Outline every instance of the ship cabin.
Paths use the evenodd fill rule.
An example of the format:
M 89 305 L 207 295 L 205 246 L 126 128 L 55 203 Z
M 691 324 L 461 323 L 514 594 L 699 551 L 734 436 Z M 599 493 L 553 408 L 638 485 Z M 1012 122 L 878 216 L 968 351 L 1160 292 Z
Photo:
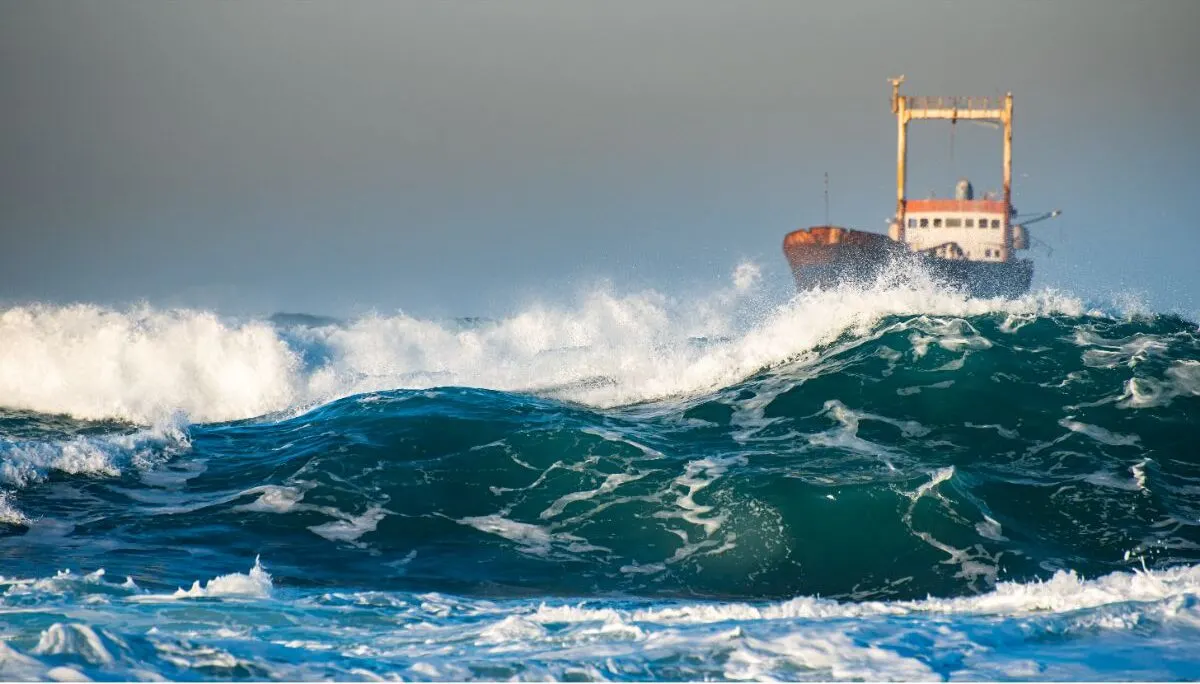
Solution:
M 958 184 L 954 199 L 909 199 L 904 204 L 903 230 L 897 231 L 910 250 L 948 259 L 975 261 L 1008 261 L 1009 251 L 1005 238 L 1009 231 L 1005 201 L 996 199 L 975 199 L 970 182 L 963 178 Z M 1013 234 L 1013 242 L 1023 241 L 1023 230 L 1021 235 Z M 1025 245 L 1011 244 L 1012 248 L 1021 249 Z

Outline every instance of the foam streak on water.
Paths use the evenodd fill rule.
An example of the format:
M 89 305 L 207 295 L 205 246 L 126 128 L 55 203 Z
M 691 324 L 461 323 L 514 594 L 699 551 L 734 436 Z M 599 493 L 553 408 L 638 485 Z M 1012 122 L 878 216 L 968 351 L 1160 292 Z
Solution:
M 753 268 L 743 267 L 731 288 L 691 302 L 599 291 L 570 307 L 537 307 L 494 321 L 428 321 L 397 314 L 337 322 L 316 319 L 230 320 L 207 312 L 28 306 L 0 314 L 0 679 L 807 679 L 1171 679 L 1200 677 L 1200 660 L 1186 647 L 1200 638 L 1200 340 L 1195 324 L 1173 316 L 1128 315 L 1047 291 L 1013 301 L 975 301 L 922 282 L 806 294 L 769 306 L 756 294 Z

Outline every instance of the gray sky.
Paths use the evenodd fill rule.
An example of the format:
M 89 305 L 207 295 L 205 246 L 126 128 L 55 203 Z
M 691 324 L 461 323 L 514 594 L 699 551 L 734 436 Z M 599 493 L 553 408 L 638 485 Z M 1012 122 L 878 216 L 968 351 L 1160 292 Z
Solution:
M 621 290 L 651 286 L 675 296 L 717 284 L 743 257 L 758 261 L 776 286 L 791 286 L 779 245 L 787 230 L 824 221 L 821 174 L 831 174 L 833 222 L 880 230 L 893 208 L 895 129 L 885 79 L 903 72 L 912 94 L 1016 94 L 1014 202 L 1021 211 L 1062 207 L 1065 215 L 1034 233 L 1054 248 L 1035 252 L 1038 284 L 1062 284 L 1090 297 L 1140 291 L 1157 307 L 1199 311 L 1200 135 L 1197 129 L 1200 1 L 910 2 L 314 2 L 0 1 L 0 300 L 207 306 L 231 313 L 289 310 L 339 314 L 400 309 L 424 315 L 499 315 L 533 298 L 552 298 L 606 278 Z M 950 127 L 924 123 L 913 140 L 912 191 L 949 193 L 961 173 L 983 189 L 999 186 L 999 134 L 977 126 Z

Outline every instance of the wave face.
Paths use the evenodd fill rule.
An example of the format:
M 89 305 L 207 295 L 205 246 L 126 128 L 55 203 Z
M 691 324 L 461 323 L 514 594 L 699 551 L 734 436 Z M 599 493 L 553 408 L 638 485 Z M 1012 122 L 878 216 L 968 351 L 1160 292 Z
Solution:
M 317 677 L 671 679 L 1196 678 L 1200 663 L 1176 645 L 1200 636 L 1200 338 L 1196 324 L 1168 315 L 1116 315 L 1046 291 L 1015 301 L 970 300 L 928 285 L 812 293 L 775 307 L 756 300 L 743 272 L 736 287 L 698 303 L 596 293 L 574 309 L 534 309 L 506 320 L 436 322 L 395 315 L 344 322 L 299 317 L 234 322 L 203 312 L 37 306 L 0 313 L 0 612 L 6 616 L 0 678 L 122 677 L 215 678 Z

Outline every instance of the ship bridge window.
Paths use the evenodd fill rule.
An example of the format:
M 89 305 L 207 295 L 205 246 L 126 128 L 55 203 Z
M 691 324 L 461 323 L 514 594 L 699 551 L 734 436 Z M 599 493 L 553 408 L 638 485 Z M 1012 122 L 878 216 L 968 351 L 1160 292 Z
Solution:
M 912 228 L 916 227 L 917 223 L 917 220 L 913 218 L 909 218 L 907 222 L 908 228 Z
M 991 222 L 991 228 L 996 229 L 1000 228 L 1000 221 L 997 219 L 992 219 Z
M 969 228 L 973 228 L 975 224 L 974 223 L 974 219 L 972 218 L 966 218 L 965 221 L 965 227 Z
M 920 221 L 920 227 L 924 228 L 928 227 L 929 219 L 927 218 L 921 218 Z
M 940 218 L 935 218 L 933 221 L 933 227 L 937 228 L 942 227 L 942 219 Z
M 987 228 L 988 226 L 988 219 L 986 218 L 980 217 L 978 221 L 978 226 L 981 228 Z
M 953 228 L 961 227 L 961 219 L 957 218 L 946 218 L 946 227 Z

